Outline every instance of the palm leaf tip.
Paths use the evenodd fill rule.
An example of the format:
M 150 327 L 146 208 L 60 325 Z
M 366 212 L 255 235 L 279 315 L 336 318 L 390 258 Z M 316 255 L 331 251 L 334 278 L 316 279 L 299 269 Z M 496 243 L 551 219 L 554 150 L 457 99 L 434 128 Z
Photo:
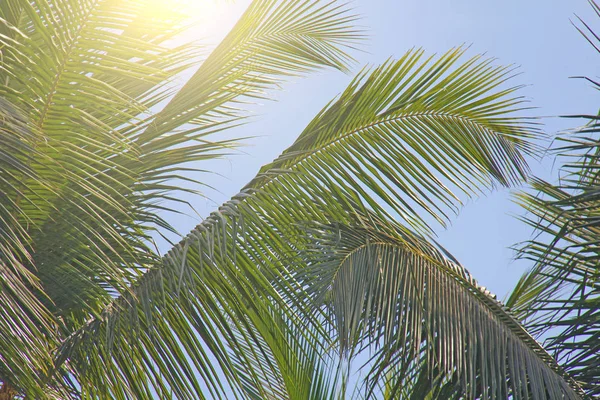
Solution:
M 357 18 L 346 5 L 331 1 L 312 0 L 306 1 L 259 0 L 252 3 L 231 31 L 157 117 L 156 125 L 148 135 L 155 137 L 176 127 L 184 120 L 221 121 L 239 117 L 239 111 L 230 105 L 242 98 L 264 98 L 266 90 L 278 87 L 282 81 L 290 76 L 302 75 L 310 71 L 327 67 L 347 71 L 354 60 L 350 52 L 363 41 L 362 34 L 352 26 Z

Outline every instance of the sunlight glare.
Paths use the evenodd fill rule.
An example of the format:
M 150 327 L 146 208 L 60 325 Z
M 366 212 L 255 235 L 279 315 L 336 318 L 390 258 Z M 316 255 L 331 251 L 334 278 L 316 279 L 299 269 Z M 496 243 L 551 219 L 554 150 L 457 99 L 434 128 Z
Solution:
M 250 0 L 233 1 L 217 0 L 146 0 L 148 8 L 147 11 L 150 16 L 160 19 L 166 16 L 175 14 L 184 15 L 191 24 L 191 28 L 185 33 L 183 39 L 192 40 L 207 40 L 213 43 L 219 42 L 233 26 L 242 14 L 249 4 Z

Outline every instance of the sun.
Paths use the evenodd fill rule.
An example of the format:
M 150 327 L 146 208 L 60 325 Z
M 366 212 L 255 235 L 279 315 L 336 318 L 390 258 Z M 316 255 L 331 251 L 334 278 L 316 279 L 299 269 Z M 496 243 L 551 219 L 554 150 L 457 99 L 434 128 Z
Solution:
M 217 42 L 227 33 L 239 18 L 250 3 L 250 0 L 239 0 L 234 2 L 222 0 L 144 0 L 144 13 L 149 19 L 166 21 L 171 18 L 179 18 L 184 17 L 186 21 L 190 26 L 190 29 L 184 33 L 185 39 L 195 40 L 198 39 L 206 39 Z
M 143 0 L 141 4 L 145 7 L 147 12 L 159 16 L 162 14 L 174 12 L 184 12 L 190 15 L 199 15 L 210 11 L 218 5 L 219 1 L 201 0 Z

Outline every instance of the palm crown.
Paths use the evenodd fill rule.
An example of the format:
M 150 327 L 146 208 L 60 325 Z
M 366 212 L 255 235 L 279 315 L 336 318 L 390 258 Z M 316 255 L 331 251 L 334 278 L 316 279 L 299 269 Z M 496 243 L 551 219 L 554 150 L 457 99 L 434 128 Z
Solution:
M 145 0 L 6 0 L 0 4 L 0 255 L 0 375 L 2 396 L 36 398 L 182 398 L 323 399 L 348 397 L 348 367 L 357 354 L 370 350 L 366 376 L 354 396 L 395 398 L 583 398 L 597 391 L 578 365 L 560 364 L 522 327 L 520 319 L 550 304 L 550 295 L 528 297 L 543 280 L 532 274 L 510 300 L 519 313 L 513 315 L 433 239 L 436 227 L 445 224 L 465 199 L 494 187 L 521 183 L 529 174 L 524 156 L 535 151 L 536 125 L 514 115 L 523 107 L 514 87 L 502 86 L 513 71 L 479 55 L 465 60 L 463 48 L 455 48 L 436 58 L 416 49 L 360 74 L 307 125 L 296 141 L 236 194 L 161 257 L 151 245 L 155 231 L 175 231 L 160 214 L 178 199 L 182 179 L 194 181 L 203 161 L 227 154 L 237 143 L 219 138 L 219 133 L 244 120 L 243 100 L 264 96 L 284 79 L 324 67 L 347 71 L 352 58 L 348 53 L 363 37 L 353 25 L 356 18 L 344 4 L 314 0 L 255 0 L 229 34 L 204 60 L 196 44 L 169 45 L 186 27 L 186 15 L 176 10 L 149 16 Z M 173 78 L 193 67 L 195 72 L 182 87 L 173 86 Z

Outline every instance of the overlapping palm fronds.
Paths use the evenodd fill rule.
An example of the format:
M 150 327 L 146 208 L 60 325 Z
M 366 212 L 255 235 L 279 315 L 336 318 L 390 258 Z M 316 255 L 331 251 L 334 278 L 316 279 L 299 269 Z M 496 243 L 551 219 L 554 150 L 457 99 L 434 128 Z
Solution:
M 221 45 L 203 63 L 187 85 L 173 96 L 173 78 L 201 58 L 195 43 L 174 47 L 168 43 L 185 29 L 186 15 L 166 7 L 161 14 L 148 12 L 153 3 L 143 0 L 87 0 L 25 1 L 11 0 L 0 3 L 0 72 L 3 121 L 1 180 L 3 231 L 7 269 L 21 275 L 13 280 L 8 272 L 2 276 L 11 284 L 2 296 L 15 292 L 22 303 L 6 304 L 5 322 L 10 326 L 23 326 L 23 333 L 7 328 L 2 332 L 29 338 L 33 350 L 49 355 L 58 338 L 68 336 L 92 316 L 99 315 L 115 295 L 129 296 L 131 284 L 145 271 L 161 261 L 150 245 L 150 234 L 156 229 L 173 229 L 157 213 L 165 208 L 161 200 L 177 200 L 178 179 L 188 179 L 184 164 L 219 157 L 234 144 L 209 136 L 241 116 L 230 109 L 244 96 L 258 96 L 290 75 L 298 75 L 319 67 L 345 68 L 350 58 L 343 49 L 361 36 L 349 24 L 354 20 L 345 7 L 313 1 L 256 1 Z M 7 336 L 2 356 L 8 360 L 0 378 L 25 394 L 43 386 L 53 363 L 37 359 Z M 143 373 L 151 376 L 157 367 L 163 377 L 172 372 L 172 366 L 160 362 L 158 353 L 137 354 L 155 359 L 148 368 L 130 377 L 131 387 L 109 385 L 95 395 L 151 397 L 152 391 Z M 165 395 L 179 389 L 176 384 L 161 382 L 155 392 Z M 170 342 L 170 349 L 179 355 L 178 343 Z M 76 392 L 90 390 L 85 386 L 72 388 Z M 34 346 L 35 337 L 46 346 Z M 190 393 L 202 392 L 197 384 Z
M 524 107 L 515 89 L 502 86 L 513 71 L 479 55 L 461 63 L 462 47 L 428 59 L 420 49 L 363 72 L 306 127 L 296 142 L 162 258 L 152 249 L 150 237 L 157 229 L 174 230 L 157 212 L 171 209 L 161 201 L 178 199 L 178 182 L 201 170 L 201 161 L 223 155 L 235 144 L 214 135 L 245 118 L 242 101 L 262 96 L 285 79 L 325 66 L 347 71 L 348 51 L 361 37 L 345 4 L 317 0 L 255 0 L 221 44 L 203 61 L 187 83 L 176 92 L 173 80 L 201 57 L 195 44 L 174 47 L 168 43 L 185 29 L 186 17 L 176 10 L 149 14 L 147 0 L 8 0 L 0 3 L 0 214 L 1 234 L 0 327 L 0 380 L 9 392 L 36 398 L 194 399 L 212 398 L 271 399 L 343 398 L 349 395 L 349 364 L 354 353 L 375 345 L 371 369 L 358 396 L 372 397 L 379 386 L 386 397 L 476 395 L 482 398 L 583 398 L 577 383 L 557 365 L 489 293 L 477 286 L 468 273 L 431 241 L 436 227 L 445 225 L 465 199 L 496 187 L 520 183 L 528 173 L 524 156 L 533 149 L 530 139 L 538 134 L 535 124 L 514 115 Z
M 139 367 L 115 349 L 138 346 L 142 349 L 136 358 L 154 350 L 161 352 L 178 377 L 184 377 L 187 361 L 198 364 L 204 354 L 197 354 L 198 349 L 209 349 L 237 397 L 303 398 L 322 380 L 301 379 L 288 363 L 299 356 L 284 355 L 286 349 L 295 349 L 287 333 L 298 323 L 306 325 L 305 338 L 317 348 L 324 313 L 314 313 L 314 295 L 327 269 L 307 269 L 312 263 L 302 256 L 312 241 L 305 237 L 302 224 L 335 221 L 341 224 L 355 224 L 362 212 L 384 219 L 395 213 L 405 225 L 396 225 L 407 233 L 413 229 L 431 232 L 417 208 L 428 211 L 439 223 L 459 204 L 459 194 L 472 194 L 498 183 L 505 184 L 519 181 L 527 172 L 521 153 L 530 149 L 527 139 L 536 134 L 535 127 L 506 114 L 519 107 L 520 100 L 509 96 L 515 89 L 493 91 L 507 76 L 508 71 L 478 57 L 457 65 L 462 49 L 455 49 L 435 60 L 421 60 L 422 51 L 411 51 L 401 59 L 361 75 L 313 120 L 292 146 L 270 164 L 235 197 L 210 216 L 164 257 L 162 266 L 150 270 L 132 286 L 135 297 L 122 296 L 106 312 L 68 339 L 61 349 L 62 358 L 97 365 L 96 369 L 110 368 L 109 357 L 121 368 L 113 375 L 125 384 Z M 465 295 L 479 312 L 474 318 L 488 315 L 490 332 L 508 334 L 510 344 L 486 355 L 475 345 L 467 351 L 469 345 L 450 335 L 445 342 L 454 349 L 442 353 L 446 358 L 442 374 L 451 374 L 453 368 L 468 371 L 453 363 L 460 353 L 473 374 L 461 374 L 465 388 L 492 398 L 502 389 L 491 384 L 512 374 L 520 378 L 510 386 L 514 396 L 542 398 L 548 394 L 564 393 L 571 398 L 579 398 L 577 385 L 561 372 L 560 368 L 489 295 L 466 283 Z M 338 357 L 351 345 L 363 346 L 339 328 Z M 183 360 L 171 351 L 170 343 L 192 341 Z M 115 389 L 114 380 L 105 375 L 92 386 Z M 334 373 L 323 387 L 335 387 L 341 376 Z M 495 369 L 507 357 L 513 371 Z M 510 348 L 514 357 L 524 357 L 530 364 L 520 364 L 507 355 Z M 435 277 L 446 277 L 449 286 L 459 273 L 447 277 L 441 269 Z M 409 315 L 417 328 L 420 314 L 413 309 Z M 91 346 L 101 355 L 90 357 L 85 349 Z M 130 333 L 126 328 L 138 322 L 140 329 Z M 403 328 L 392 321 L 388 333 Z M 369 334 L 385 329 L 376 322 Z M 209 383 L 212 371 L 200 371 Z M 463 354 L 477 347 L 477 357 Z M 145 369 L 152 362 L 149 358 L 140 361 Z M 187 328 L 177 321 L 193 321 Z M 354 314 L 358 325 L 366 321 Z M 161 332 L 148 337 L 147 330 Z M 220 391 L 216 381 L 213 395 Z M 157 381 L 162 377 L 157 373 L 152 379 Z M 448 321 L 449 315 L 435 321 Z M 306 387 L 293 382 L 308 382 Z

